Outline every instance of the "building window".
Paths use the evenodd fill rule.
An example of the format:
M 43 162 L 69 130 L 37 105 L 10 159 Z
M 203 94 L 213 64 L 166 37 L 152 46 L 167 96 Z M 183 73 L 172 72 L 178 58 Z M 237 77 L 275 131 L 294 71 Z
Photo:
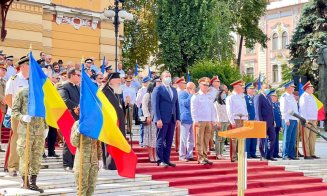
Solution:
M 253 77 L 254 75 L 254 68 L 253 67 L 249 67 L 247 68 L 246 69 L 246 74 Z
M 278 37 L 277 33 L 274 33 L 272 39 L 272 50 L 277 50 L 278 48 Z
M 286 49 L 288 42 L 288 37 L 287 32 L 283 32 L 282 35 L 282 49 Z
M 279 74 L 278 65 L 273 65 L 273 81 L 274 83 L 278 82 Z

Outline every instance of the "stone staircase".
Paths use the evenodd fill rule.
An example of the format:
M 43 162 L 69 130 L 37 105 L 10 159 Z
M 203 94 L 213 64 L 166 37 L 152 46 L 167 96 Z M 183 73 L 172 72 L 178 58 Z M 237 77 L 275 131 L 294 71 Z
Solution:
M 303 172 L 305 176 L 315 177 L 319 177 L 323 179 L 324 182 L 327 182 L 327 158 L 321 158 L 323 159 L 309 160 L 304 160 L 304 159 L 288 161 L 290 160 L 279 160 L 275 162 L 269 162 L 269 165 L 276 166 L 284 166 L 287 171 L 302 172 Z
M 6 173 L 2 172 L 5 158 L 5 153 L 0 153 L 0 195 L 6 193 L 6 195 L 59 195 L 64 196 L 76 195 L 76 190 L 73 172 L 65 172 L 62 166 L 62 158 L 55 158 L 49 157 L 42 160 L 42 168 L 38 177 L 38 185 L 46 191 L 42 194 L 37 192 L 18 188 L 21 186 L 21 177 L 11 177 Z M 167 196 L 174 195 L 178 196 L 181 195 L 188 195 L 188 190 L 179 188 L 169 187 L 169 183 L 164 181 L 154 181 L 150 175 L 136 174 L 135 180 L 121 177 L 117 174 L 117 171 L 106 170 L 102 169 L 99 173 L 96 189 L 94 195 L 118 196 L 129 195 L 154 195 Z M 133 143 L 136 144 L 138 140 L 138 127 L 134 127 L 133 132 L 135 135 L 133 138 Z M 56 149 L 57 155 L 62 155 L 62 149 Z M 140 162 L 145 161 L 145 157 L 140 157 Z M 7 144 L 2 144 L 3 149 L 6 149 Z

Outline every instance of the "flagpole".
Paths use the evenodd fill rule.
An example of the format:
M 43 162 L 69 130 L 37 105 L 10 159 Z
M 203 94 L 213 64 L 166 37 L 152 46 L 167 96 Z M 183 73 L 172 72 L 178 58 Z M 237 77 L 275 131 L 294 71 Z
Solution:
M 80 164 L 79 173 L 79 184 L 78 195 L 81 196 L 82 196 L 82 183 L 83 167 L 83 134 L 80 134 L 80 147 L 79 145 L 80 149 L 79 160 Z
M 30 123 L 27 123 L 26 138 L 25 156 L 25 166 L 24 171 L 25 169 L 24 184 L 24 188 L 27 189 L 28 183 L 27 184 L 28 178 L 28 167 L 29 151 L 30 129 Z

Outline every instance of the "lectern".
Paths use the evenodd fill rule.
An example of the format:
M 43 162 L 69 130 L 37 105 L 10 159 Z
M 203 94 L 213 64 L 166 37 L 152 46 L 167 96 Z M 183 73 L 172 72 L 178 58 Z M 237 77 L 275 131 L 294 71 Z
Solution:
M 229 138 L 234 138 L 238 140 L 238 196 L 244 196 L 244 193 L 246 189 L 246 175 L 247 167 L 245 155 L 245 139 L 248 138 L 266 138 L 266 122 L 258 121 L 244 121 L 243 127 L 238 128 L 222 132 L 219 132 L 219 136 Z

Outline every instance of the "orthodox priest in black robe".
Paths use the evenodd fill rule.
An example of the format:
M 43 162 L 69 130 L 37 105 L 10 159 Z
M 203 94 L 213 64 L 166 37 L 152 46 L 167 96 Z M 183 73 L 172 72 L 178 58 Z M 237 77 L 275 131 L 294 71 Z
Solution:
M 121 87 L 121 79 L 118 72 L 115 72 L 108 75 L 108 80 L 105 86 L 103 87 L 102 91 L 109 101 L 112 104 L 116 111 L 118 118 L 119 129 L 126 138 L 125 129 L 125 113 L 126 107 L 123 98 Z M 114 161 L 112 157 L 107 151 L 106 145 L 102 142 L 103 158 L 105 169 L 114 170 L 116 170 L 116 166 Z M 109 127 L 105 130 L 110 131 L 110 127 Z

